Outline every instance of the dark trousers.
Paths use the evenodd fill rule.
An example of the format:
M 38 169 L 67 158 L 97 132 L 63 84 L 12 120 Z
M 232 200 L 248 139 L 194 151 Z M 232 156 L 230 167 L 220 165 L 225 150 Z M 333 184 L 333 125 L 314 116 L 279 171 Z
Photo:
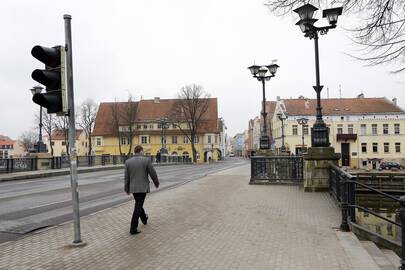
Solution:
M 144 209 L 143 206 L 146 195 L 146 193 L 133 193 L 133 196 L 135 200 L 135 205 L 131 221 L 131 226 L 130 230 L 131 232 L 135 232 L 138 227 L 138 221 L 141 216 L 142 219 L 146 219 L 146 214 Z

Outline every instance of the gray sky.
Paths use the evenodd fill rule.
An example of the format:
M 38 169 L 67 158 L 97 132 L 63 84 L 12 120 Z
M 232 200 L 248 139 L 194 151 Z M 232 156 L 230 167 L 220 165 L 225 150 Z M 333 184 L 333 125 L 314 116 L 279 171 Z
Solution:
M 297 19 L 294 14 L 283 18 L 273 16 L 263 4 L 263 0 L 215 0 L 197 1 L 192 0 L 118 1 L 48 1 L 16 0 L 2 2 L 0 21 L 2 28 L 2 41 L 0 45 L 0 85 L 2 89 L 0 112 L 1 117 L 0 134 L 16 138 L 24 131 L 34 127 L 34 114 L 39 107 L 32 102 L 29 89 L 36 84 L 31 78 L 31 72 L 36 68 L 42 68 L 42 64 L 31 56 L 30 51 L 34 45 L 52 46 L 64 43 L 64 29 L 63 14 L 72 14 L 74 79 L 76 106 L 89 97 L 98 102 L 117 99 L 124 100 L 131 92 L 135 98 L 173 98 L 183 85 L 193 83 L 200 84 L 219 101 L 219 113 L 225 120 L 231 135 L 247 128 L 247 121 L 260 113 L 261 85 L 251 77 L 247 67 L 252 64 L 267 64 L 278 58 L 279 72 L 267 85 L 267 98 L 273 100 L 278 96 L 286 98 L 302 95 L 312 98 L 316 96 L 311 86 L 315 84 L 314 51 L 313 42 L 304 37 L 295 23 Z M 339 27 L 320 39 L 321 83 L 325 86 L 322 97 L 326 97 L 326 88 L 329 87 L 330 97 L 339 97 L 339 84 L 341 84 L 343 97 L 353 97 L 362 91 L 368 97 L 398 97 L 400 107 L 405 108 L 405 74 L 391 75 L 392 66 L 364 67 L 364 64 L 346 56 L 344 52 L 355 53 L 358 48 L 347 37 L 349 33 Z M 353 25 L 353 20 L 342 15 L 339 25 L 348 27 Z

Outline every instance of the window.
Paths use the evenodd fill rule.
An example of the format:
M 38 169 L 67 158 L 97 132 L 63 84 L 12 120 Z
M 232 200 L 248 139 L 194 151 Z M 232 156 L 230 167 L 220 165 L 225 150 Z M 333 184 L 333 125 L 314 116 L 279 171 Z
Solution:
M 384 143 L 384 153 L 389 153 L 389 143 Z
M 148 127 L 145 123 L 143 126 L 143 129 L 147 129 Z
M 292 128 L 292 135 L 298 135 L 298 126 L 297 125 L 293 125 Z
M 366 124 L 361 124 L 360 129 L 361 127 L 361 135 L 367 135 L 367 129 Z
M 55 144 L 55 142 L 53 141 L 50 143 L 53 147 Z
M 172 136 L 172 144 L 177 144 L 177 136 Z
M 137 129 L 141 129 L 141 125 L 137 125 Z
M 383 134 L 386 135 L 388 134 L 388 124 L 383 124 Z
M 377 124 L 372 124 L 372 135 L 377 135 Z
M 211 141 L 211 135 L 208 135 L 208 142 L 210 145 Z
M 387 232 L 388 236 L 393 236 L 393 228 L 392 224 L 387 224 Z M 388 217 L 388 214 L 387 215 Z
M 361 143 L 361 147 L 362 153 L 367 153 L 367 143 Z
M 141 144 L 148 144 L 148 136 L 141 136 Z
M 378 143 L 372 143 L 373 154 L 374 153 L 378 153 Z
M 337 134 L 342 134 L 343 132 L 343 125 L 339 124 L 337 128 Z
M 8 156 L 8 151 L 4 151 L 4 158 L 6 158 L 7 160 Z
M 3 158 L 3 151 L 0 151 L 0 158 Z
M 159 130 L 160 128 L 161 130 L 162 126 L 159 122 L 158 127 Z
M 401 143 L 400 142 L 396 142 L 395 145 L 395 151 L 396 153 L 400 153 L 401 151 Z
M 101 146 L 102 145 L 102 141 L 100 137 L 97 137 L 96 140 L 96 146 Z
M 367 161 L 365 160 L 363 160 L 362 163 L 363 166 L 367 166 Z
M 199 142 L 199 136 L 195 136 L 194 139 L 194 143 L 198 144 Z
M 394 124 L 394 134 L 400 134 L 400 125 L 401 124 L 398 123 Z
M 308 135 L 309 133 L 309 129 L 308 125 L 304 125 L 303 130 L 304 135 Z
M 215 141 L 214 139 L 216 145 L 218 142 L 218 135 L 215 135 Z
M 349 124 L 348 127 L 348 134 L 353 134 L 354 133 L 353 124 Z
M 63 145 L 61 146 L 63 146 L 67 145 L 66 144 L 65 140 L 64 142 L 63 140 L 61 144 Z
M 184 144 L 188 144 L 189 142 L 188 137 L 186 136 L 183 137 L 183 142 Z
M 120 139 L 121 145 L 126 145 L 127 142 L 127 138 L 125 137 L 121 137 Z
M 154 125 L 152 124 L 150 125 L 149 126 L 150 129 L 154 129 Z

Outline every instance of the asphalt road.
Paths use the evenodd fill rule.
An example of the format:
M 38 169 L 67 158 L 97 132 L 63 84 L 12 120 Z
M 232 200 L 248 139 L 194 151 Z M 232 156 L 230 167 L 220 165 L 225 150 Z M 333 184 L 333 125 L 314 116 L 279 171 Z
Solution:
M 0 243 L 15 240 L 36 230 L 68 221 L 72 219 L 71 193 L 70 186 L 70 176 L 61 176 L 6 182 L 0 183 Z M 79 174 L 80 215 L 84 216 L 133 199 L 132 197 L 125 194 L 123 190 L 124 175 L 122 170 L 111 170 Z M 210 164 L 192 165 L 180 165 L 156 167 L 161 184 L 158 191 L 151 187 L 152 192 L 157 192 L 201 178 L 211 173 L 246 164 L 247 160 L 235 158 L 229 158 L 228 160 Z

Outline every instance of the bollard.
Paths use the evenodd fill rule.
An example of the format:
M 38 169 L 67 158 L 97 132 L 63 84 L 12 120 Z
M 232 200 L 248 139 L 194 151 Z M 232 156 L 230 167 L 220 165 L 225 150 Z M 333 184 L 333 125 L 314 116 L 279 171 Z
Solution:
M 400 208 L 399 215 L 401 223 L 401 258 L 399 270 L 405 270 L 405 247 L 404 249 L 405 241 L 405 196 L 401 196 L 400 199 Z

